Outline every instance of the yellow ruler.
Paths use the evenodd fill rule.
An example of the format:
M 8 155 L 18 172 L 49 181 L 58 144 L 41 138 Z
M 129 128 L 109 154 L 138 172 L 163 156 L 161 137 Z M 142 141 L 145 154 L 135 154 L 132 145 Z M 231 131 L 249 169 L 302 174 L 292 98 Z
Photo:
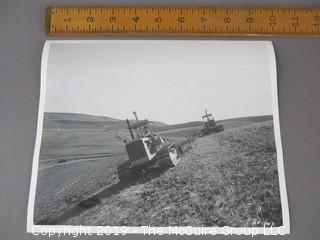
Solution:
M 46 14 L 46 33 L 51 36 L 81 35 L 86 36 L 108 35 L 137 36 L 165 36 L 169 35 L 184 36 L 307 36 L 311 37 L 316 36 L 320 36 L 320 8 L 276 8 L 242 7 L 48 7 Z

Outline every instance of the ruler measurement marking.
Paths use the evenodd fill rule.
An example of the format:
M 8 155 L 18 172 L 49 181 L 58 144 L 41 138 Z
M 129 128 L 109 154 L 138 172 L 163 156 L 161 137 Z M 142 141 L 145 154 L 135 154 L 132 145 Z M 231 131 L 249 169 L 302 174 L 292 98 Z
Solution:
M 311 9 L 303 8 L 284 9 L 280 8 L 239 8 L 199 7 L 195 8 L 191 7 L 186 8 L 172 7 L 155 7 L 151 8 L 139 7 L 92 7 L 52 7 L 47 12 L 46 30 L 49 35 L 62 35 L 74 33 L 85 33 L 85 35 L 107 35 L 128 33 L 135 35 L 145 34 L 149 35 L 162 33 L 161 35 L 169 34 L 197 36 L 198 35 L 230 35 L 237 36 L 254 34 L 257 35 L 301 35 L 320 36 L 320 21 L 319 8 L 315 8 Z

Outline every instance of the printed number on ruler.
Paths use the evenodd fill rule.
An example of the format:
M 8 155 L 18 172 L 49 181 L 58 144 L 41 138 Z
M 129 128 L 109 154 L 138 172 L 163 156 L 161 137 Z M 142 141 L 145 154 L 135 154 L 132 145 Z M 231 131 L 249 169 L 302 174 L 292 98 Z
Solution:
M 57 7 L 49 7 L 47 10 L 46 30 L 48 35 L 183 35 L 187 36 L 208 35 L 243 36 L 241 35 L 253 36 L 262 35 L 295 36 L 299 35 L 304 36 L 320 36 L 320 9 L 316 8 L 236 8 L 172 7 L 168 8 L 164 7 Z

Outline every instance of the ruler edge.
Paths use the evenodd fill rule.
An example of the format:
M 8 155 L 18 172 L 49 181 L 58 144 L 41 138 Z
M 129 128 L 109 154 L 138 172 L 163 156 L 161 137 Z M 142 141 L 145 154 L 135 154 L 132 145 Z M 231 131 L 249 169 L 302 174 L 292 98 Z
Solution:
M 51 29 L 51 25 L 52 13 L 52 9 L 55 8 L 51 6 L 47 6 L 45 10 L 45 33 L 47 36 L 51 36 L 49 35 L 53 33 L 50 33 Z
M 266 37 L 293 38 L 291 37 L 300 38 L 319 38 L 320 34 L 309 34 L 287 33 L 283 34 L 265 33 L 213 33 L 200 33 L 194 34 L 177 32 L 173 33 L 154 33 L 150 34 L 146 33 L 128 32 L 124 32 L 100 33 L 96 33 L 92 32 L 88 33 L 71 32 L 67 32 L 53 33 L 51 30 L 51 22 L 53 9 L 57 8 L 60 9 L 67 8 L 69 9 L 74 8 L 79 9 L 110 8 L 119 9 L 124 8 L 131 9 L 148 8 L 173 9 L 177 8 L 192 9 L 198 8 L 203 9 L 212 9 L 216 8 L 223 9 L 250 9 L 283 10 L 307 10 L 312 11 L 316 10 L 320 12 L 320 7 L 287 7 L 259 6 L 243 5 L 239 6 L 237 5 L 227 6 L 223 5 L 207 6 L 179 6 L 181 5 L 173 6 L 154 5 L 136 6 L 130 6 L 108 5 L 85 5 L 81 6 L 69 5 L 53 5 L 51 6 L 47 6 L 45 12 L 45 32 L 46 36 L 53 37 L 95 37 L 99 36 L 104 37 L 113 37 L 117 36 L 128 37 L 145 37 L 149 38 L 156 37 L 188 37 L 192 38 L 203 37 L 248 37 L 257 37 L 261 38 Z

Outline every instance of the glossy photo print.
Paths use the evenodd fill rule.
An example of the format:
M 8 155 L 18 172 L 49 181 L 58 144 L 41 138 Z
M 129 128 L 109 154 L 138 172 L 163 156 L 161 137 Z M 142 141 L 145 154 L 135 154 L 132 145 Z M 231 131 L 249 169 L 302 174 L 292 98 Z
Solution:
M 183 234 L 205 235 L 210 234 L 288 234 L 290 230 L 289 217 L 279 119 L 275 52 L 271 42 L 263 41 L 159 40 L 86 40 L 70 41 L 54 40 L 45 42 L 42 59 L 41 82 L 38 121 L 28 208 L 27 232 L 51 231 L 55 233 L 73 231 L 96 233 Z

